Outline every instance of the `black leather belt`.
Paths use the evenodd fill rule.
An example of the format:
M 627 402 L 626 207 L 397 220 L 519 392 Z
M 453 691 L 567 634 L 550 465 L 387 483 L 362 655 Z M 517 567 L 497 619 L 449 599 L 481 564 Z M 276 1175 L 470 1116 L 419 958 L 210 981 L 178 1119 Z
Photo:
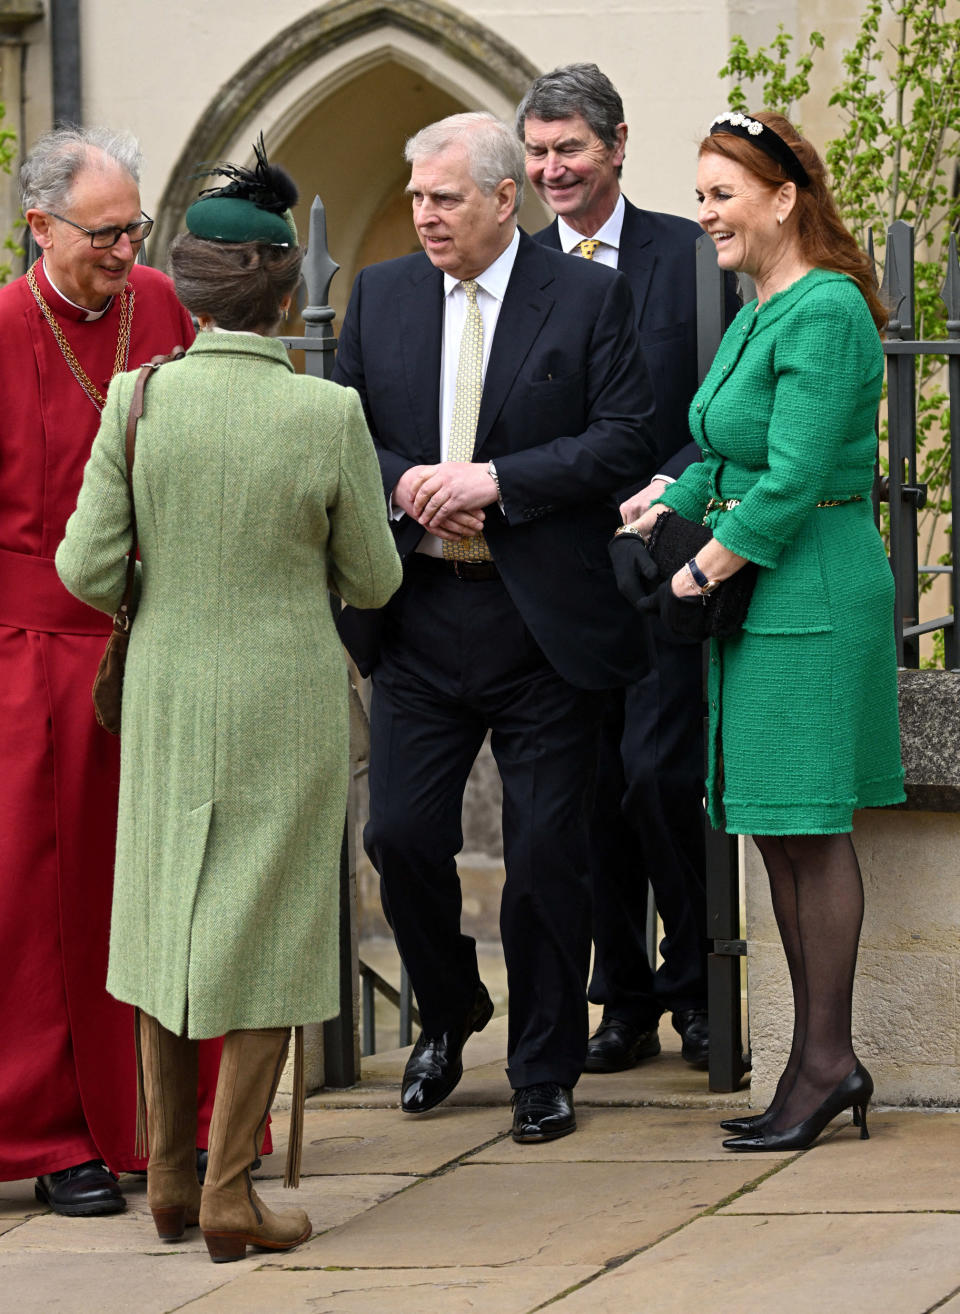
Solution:
M 480 582 L 500 579 L 500 573 L 495 562 L 491 560 L 471 561 L 449 559 L 436 557 L 423 553 L 414 553 L 410 559 L 415 563 L 433 568 L 437 568 L 454 575 L 463 582 Z

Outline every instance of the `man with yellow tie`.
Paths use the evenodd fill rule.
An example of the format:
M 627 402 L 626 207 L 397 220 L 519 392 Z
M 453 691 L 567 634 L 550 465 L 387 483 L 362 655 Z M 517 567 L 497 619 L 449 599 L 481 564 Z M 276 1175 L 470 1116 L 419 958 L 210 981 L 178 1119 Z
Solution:
M 658 621 L 650 621 L 650 641 L 656 660 L 638 683 L 610 694 L 604 714 L 597 794 L 591 828 L 594 960 L 589 999 L 603 1005 L 603 1020 L 587 1046 L 587 1072 L 622 1071 L 660 1053 L 658 1022 L 666 1010 L 680 1035 L 683 1058 L 699 1069 L 708 1065 L 707 956 L 703 798 L 702 680 L 700 647 L 674 643 Z M 524 143 L 527 178 L 557 218 L 535 238 L 546 246 L 624 272 L 633 289 L 639 339 L 655 392 L 656 476 L 626 485 L 619 494 L 624 522 L 635 519 L 700 452 L 688 431 L 687 411 L 697 384 L 696 243 L 702 231 L 691 219 L 636 208 L 623 196 L 619 182 L 628 140 L 622 98 L 595 64 L 575 63 L 538 77 L 517 109 L 517 133 Z M 649 880 L 664 927 L 663 961 L 655 973 L 645 951 L 646 897 Z M 728 311 L 732 317 L 738 307 L 732 282 L 728 287 Z
M 524 1143 L 565 1135 L 576 1128 L 572 1090 L 582 1070 L 587 1036 L 585 990 L 589 956 L 587 801 L 593 782 L 602 691 L 635 680 L 646 662 L 642 627 L 617 593 L 606 545 L 618 522 L 614 491 L 651 474 L 651 390 L 637 344 L 633 303 L 626 278 L 546 250 L 516 229 L 524 178 L 523 153 L 511 129 L 487 113 L 455 115 L 420 131 L 407 145 L 414 224 L 425 252 L 367 268 L 358 275 L 344 322 L 335 379 L 359 390 L 373 434 L 406 578 L 400 591 L 379 616 L 379 649 L 357 643 L 372 617 L 354 617 L 352 652 L 372 668 L 370 807 L 364 845 L 382 879 L 384 906 L 417 996 L 423 1027 L 405 1071 L 401 1107 L 422 1114 L 448 1096 L 461 1077 L 463 1043 L 491 1017 L 492 1005 L 479 977 L 474 941 L 460 931 L 460 889 L 455 858 L 462 845 L 461 808 L 466 778 L 488 730 L 502 780 L 505 881 L 500 920 L 509 985 L 508 1079 L 514 1090 L 513 1136 Z

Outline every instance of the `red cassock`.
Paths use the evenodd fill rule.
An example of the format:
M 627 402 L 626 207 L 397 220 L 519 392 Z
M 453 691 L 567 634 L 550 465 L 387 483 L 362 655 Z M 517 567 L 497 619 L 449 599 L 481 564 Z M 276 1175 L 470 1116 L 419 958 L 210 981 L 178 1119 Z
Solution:
M 0 809 L 0 1180 L 22 1179 L 101 1157 L 115 1172 L 145 1166 L 134 1157 L 135 1073 L 133 1010 L 106 994 L 106 981 L 119 771 L 119 741 L 95 724 L 90 688 L 111 627 L 110 618 L 76 601 L 60 584 L 52 559 L 75 505 L 100 413 L 72 372 L 24 277 L 0 290 Z M 127 369 L 193 340 L 194 330 L 166 275 L 140 265 L 132 271 L 133 306 Z M 97 321 L 59 297 L 37 265 L 38 286 L 84 370 L 104 395 L 115 367 L 120 313 L 118 297 Z M 205 1146 L 221 1042 L 201 1044 L 200 1143 Z

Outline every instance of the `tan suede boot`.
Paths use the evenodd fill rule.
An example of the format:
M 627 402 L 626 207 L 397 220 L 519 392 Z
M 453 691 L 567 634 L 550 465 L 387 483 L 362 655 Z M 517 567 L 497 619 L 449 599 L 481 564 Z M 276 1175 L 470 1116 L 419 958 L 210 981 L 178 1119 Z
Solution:
M 169 1032 L 156 1020 L 141 1011 L 139 1032 L 149 1148 L 147 1178 L 148 1201 L 159 1236 L 163 1241 L 172 1242 L 182 1238 L 186 1226 L 196 1226 L 199 1220 L 200 1192 L 196 1161 L 197 1117 L 198 1042 Z
M 209 1138 L 208 1165 L 201 1198 L 200 1225 L 213 1263 L 228 1262 L 244 1258 L 247 1244 L 270 1250 L 287 1250 L 309 1239 L 312 1224 L 304 1211 L 298 1209 L 275 1213 L 254 1192 L 248 1169 L 257 1155 L 289 1047 L 289 1028 L 230 1031 L 224 1041 Z

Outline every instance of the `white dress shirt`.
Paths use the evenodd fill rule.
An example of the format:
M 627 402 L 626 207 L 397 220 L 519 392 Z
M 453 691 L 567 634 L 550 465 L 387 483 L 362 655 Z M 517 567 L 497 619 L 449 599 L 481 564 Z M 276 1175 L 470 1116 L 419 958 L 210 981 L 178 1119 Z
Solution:
M 613 211 L 610 216 L 597 232 L 590 235 L 590 239 L 600 243 L 592 258 L 595 262 L 613 268 L 617 268 L 621 235 L 625 210 L 624 194 L 620 193 Z M 558 234 L 563 252 L 581 254 L 577 249 L 579 243 L 585 239 L 584 234 L 577 232 L 558 215 Z
M 467 299 L 461 281 L 444 272 L 444 300 L 439 413 L 441 460 L 448 459 L 449 436 L 453 412 L 460 347 L 467 307 Z M 485 377 L 498 318 L 519 247 L 519 232 L 515 229 L 510 243 L 491 265 L 473 280 L 478 284 L 477 302 L 483 326 L 483 377 Z M 426 530 L 416 550 L 435 556 L 442 556 L 442 539 Z

